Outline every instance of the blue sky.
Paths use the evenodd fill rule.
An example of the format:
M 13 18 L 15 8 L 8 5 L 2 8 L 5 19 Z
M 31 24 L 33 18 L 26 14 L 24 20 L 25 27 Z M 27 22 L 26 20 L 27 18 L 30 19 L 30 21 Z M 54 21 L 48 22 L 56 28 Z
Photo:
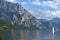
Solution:
M 49 20 L 55 18 L 53 17 L 57 17 L 60 18 L 60 0 L 8 0 L 6 1 L 14 2 L 18 2 L 20 4 L 33 15 L 37 18 L 41 18 Z

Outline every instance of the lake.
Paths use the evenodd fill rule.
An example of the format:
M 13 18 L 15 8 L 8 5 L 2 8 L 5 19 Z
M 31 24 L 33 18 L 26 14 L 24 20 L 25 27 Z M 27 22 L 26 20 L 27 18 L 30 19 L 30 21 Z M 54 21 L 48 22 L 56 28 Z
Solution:
M 0 30 L 0 40 L 53 40 L 53 35 L 51 31 L 49 30 Z M 54 36 L 54 40 L 60 40 L 60 31 L 56 31 L 58 32 L 55 32 Z

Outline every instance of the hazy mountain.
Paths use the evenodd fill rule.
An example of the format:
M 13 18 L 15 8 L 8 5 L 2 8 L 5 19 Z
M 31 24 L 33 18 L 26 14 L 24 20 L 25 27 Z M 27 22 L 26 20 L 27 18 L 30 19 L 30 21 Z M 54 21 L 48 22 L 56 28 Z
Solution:
M 3 20 L 7 22 L 8 23 L 10 23 L 15 26 L 25 26 L 32 29 L 43 29 L 44 27 L 38 19 L 37 19 L 33 16 L 25 9 L 19 4 L 17 3 L 12 3 L 2 0 L 0 0 L 0 20 Z
M 50 22 L 48 20 L 44 19 L 40 19 L 40 21 L 47 29 L 49 26 Z
M 54 19 L 50 20 L 51 23 L 53 27 L 58 28 L 56 29 L 60 29 L 60 18 L 55 17 Z
M 55 18 L 52 19 L 52 20 L 40 19 L 39 19 L 42 24 L 47 28 L 45 29 L 52 29 L 54 27 L 56 31 L 59 31 L 60 29 L 60 18 L 55 17 Z

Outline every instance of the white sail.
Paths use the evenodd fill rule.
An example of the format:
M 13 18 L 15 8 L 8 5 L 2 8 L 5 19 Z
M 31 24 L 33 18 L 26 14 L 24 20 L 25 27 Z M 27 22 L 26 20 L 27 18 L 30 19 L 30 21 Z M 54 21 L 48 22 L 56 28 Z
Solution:
M 55 30 L 53 26 L 52 30 L 52 34 L 53 34 L 52 40 L 54 40 L 54 36 Z
M 53 35 L 55 31 L 55 30 L 53 26 L 52 31 Z

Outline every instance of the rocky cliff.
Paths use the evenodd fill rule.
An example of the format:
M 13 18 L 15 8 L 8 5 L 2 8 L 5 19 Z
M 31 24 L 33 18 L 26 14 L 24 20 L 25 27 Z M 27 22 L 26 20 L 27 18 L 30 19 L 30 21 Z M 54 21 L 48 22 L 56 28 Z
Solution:
M 23 26 L 33 29 L 43 29 L 44 27 L 38 19 L 37 19 L 33 16 L 25 9 L 19 4 L 17 3 L 12 3 L 2 0 L 0 0 L 0 20 L 3 20 L 7 22 L 8 23 L 10 23 L 15 26 L 21 26 L 19 25 Z

